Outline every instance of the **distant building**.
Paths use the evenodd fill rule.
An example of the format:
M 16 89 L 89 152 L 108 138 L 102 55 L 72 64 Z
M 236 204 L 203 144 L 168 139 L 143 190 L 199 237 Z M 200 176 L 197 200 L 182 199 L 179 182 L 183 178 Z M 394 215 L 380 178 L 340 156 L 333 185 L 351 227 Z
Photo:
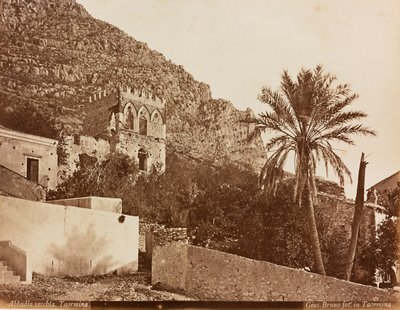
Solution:
M 0 165 L 1 165 L 19 174 L 29 180 L 35 182 L 48 189 L 55 189 L 57 185 L 57 174 L 58 170 L 57 161 L 57 140 L 47 138 L 24 133 L 16 131 L 0 126 Z
M 392 190 L 399 186 L 400 182 L 400 171 L 397 171 L 397 172 L 386 178 L 377 183 L 369 188 L 368 191 L 369 192 L 373 190 L 382 191 L 388 190 Z

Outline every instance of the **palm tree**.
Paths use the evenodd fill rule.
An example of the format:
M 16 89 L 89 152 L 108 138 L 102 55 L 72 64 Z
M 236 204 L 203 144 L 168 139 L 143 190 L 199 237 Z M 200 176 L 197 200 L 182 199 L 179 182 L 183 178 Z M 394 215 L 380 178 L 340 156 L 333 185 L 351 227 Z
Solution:
M 260 101 L 266 104 L 271 108 L 252 120 L 255 125 L 255 133 L 268 132 L 272 134 L 266 145 L 266 151 L 271 153 L 260 173 L 260 185 L 269 193 L 275 193 L 279 179 L 283 176 L 283 168 L 290 153 L 294 153 L 295 159 L 295 178 L 294 201 L 305 208 L 310 232 L 310 238 L 314 262 L 314 271 L 320 274 L 325 275 L 314 211 L 314 207 L 317 203 L 317 192 L 315 180 L 317 164 L 323 162 L 328 172 L 328 166 L 332 167 L 342 187 L 346 175 L 351 180 L 351 173 L 332 146 L 331 142 L 343 142 L 351 145 L 355 144 L 351 136 L 358 134 L 365 135 L 375 135 L 376 133 L 363 125 L 352 123 L 367 116 L 366 114 L 360 111 L 344 111 L 359 95 L 352 93 L 347 84 L 334 86 L 336 77 L 330 74 L 324 74 L 322 66 L 318 66 L 313 70 L 302 69 L 294 81 L 285 69 L 282 75 L 282 79 L 279 91 L 273 91 L 265 86 L 259 96 Z

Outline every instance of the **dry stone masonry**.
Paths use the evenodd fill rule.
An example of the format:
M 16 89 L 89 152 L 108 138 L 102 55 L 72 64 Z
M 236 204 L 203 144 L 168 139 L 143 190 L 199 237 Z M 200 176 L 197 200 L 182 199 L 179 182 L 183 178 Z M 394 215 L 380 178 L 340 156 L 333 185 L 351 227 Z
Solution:
M 152 282 L 153 286 L 181 293 L 200 300 L 229 301 L 345 301 L 368 301 L 392 302 L 396 299 L 389 292 L 369 286 L 362 285 L 316 274 L 302 270 L 285 267 L 262 261 L 258 261 L 231 254 L 194 246 L 190 246 L 181 242 L 167 242 L 162 246 L 154 247 L 152 263 Z

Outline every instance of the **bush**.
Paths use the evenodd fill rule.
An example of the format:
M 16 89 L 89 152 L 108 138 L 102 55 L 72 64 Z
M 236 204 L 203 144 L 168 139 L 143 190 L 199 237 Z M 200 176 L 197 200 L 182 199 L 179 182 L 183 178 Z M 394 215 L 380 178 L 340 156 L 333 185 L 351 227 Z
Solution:
M 167 171 L 161 175 L 155 172 L 148 175 L 141 174 L 132 159 L 123 154 L 114 154 L 102 162 L 87 156 L 81 158 L 80 169 L 51 195 L 51 199 L 93 195 L 123 198 L 123 213 L 138 216 L 142 219 L 172 227 L 186 227 L 192 244 L 208 247 L 255 259 L 267 261 L 295 268 L 311 267 L 309 239 L 307 233 L 307 224 L 303 210 L 293 203 L 293 180 L 289 179 L 280 183 L 276 196 L 268 196 L 259 190 L 257 176 L 251 170 L 231 164 L 227 164 L 221 167 L 215 167 L 211 162 L 194 163 L 178 157 L 174 154 L 167 154 Z M 345 237 L 339 227 L 332 231 L 321 231 L 321 245 L 328 275 L 339 276 L 342 262 Z M 323 222 L 330 219 L 317 218 L 319 225 L 324 226 Z

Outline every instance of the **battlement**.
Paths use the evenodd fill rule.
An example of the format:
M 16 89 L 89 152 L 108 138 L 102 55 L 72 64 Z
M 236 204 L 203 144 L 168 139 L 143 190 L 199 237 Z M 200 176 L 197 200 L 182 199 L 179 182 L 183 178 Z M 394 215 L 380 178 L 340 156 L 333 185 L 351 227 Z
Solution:
M 116 90 L 114 89 L 110 90 L 103 90 L 95 93 L 91 96 L 89 96 L 88 101 L 90 103 L 94 103 L 97 101 L 104 99 L 105 97 L 109 97 L 116 94 Z
M 158 107 L 159 108 L 164 108 L 166 103 L 165 99 L 159 97 L 145 90 L 138 89 L 132 88 L 128 86 L 120 86 L 119 89 L 120 98 L 122 102 L 129 101 L 137 101 L 146 104 Z
M 155 95 L 145 90 L 140 89 L 136 89 L 128 86 L 119 86 L 118 88 L 114 88 L 110 90 L 103 90 L 95 93 L 91 96 L 89 96 L 88 101 L 90 103 L 95 103 L 102 100 L 107 97 L 114 97 L 118 92 L 119 98 L 121 103 L 124 104 L 129 101 L 134 101 L 164 109 L 166 104 L 166 100 Z

